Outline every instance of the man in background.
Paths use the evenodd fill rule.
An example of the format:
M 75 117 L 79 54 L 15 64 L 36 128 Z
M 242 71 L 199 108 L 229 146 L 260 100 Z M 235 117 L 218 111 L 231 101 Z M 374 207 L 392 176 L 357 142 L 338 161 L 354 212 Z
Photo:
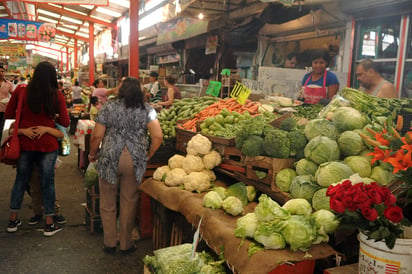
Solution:
M 11 82 L 5 79 L 6 68 L 1 63 L 0 65 L 0 140 L 2 139 L 2 135 L 4 126 L 5 119 L 4 118 L 4 113 L 11 94 L 12 94 L 13 90 L 13 86 Z
M 286 59 L 282 67 L 285 68 L 296 68 L 298 64 L 298 54 L 294 52 L 291 52 L 293 53 L 288 54 Z
M 393 84 L 383 78 L 380 73 L 379 69 L 378 64 L 374 62 L 370 59 L 365 59 L 358 64 L 356 71 L 356 76 L 361 86 L 361 90 L 370 95 L 379 97 L 392 98 L 397 98 L 398 96 L 397 91 Z
M 143 91 L 146 92 L 146 95 L 150 103 L 157 103 L 157 102 L 161 101 L 161 87 L 159 81 L 158 83 L 158 78 L 159 74 L 157 72 L 153 71 L 149 74 L 149 83 L 143 86 Z

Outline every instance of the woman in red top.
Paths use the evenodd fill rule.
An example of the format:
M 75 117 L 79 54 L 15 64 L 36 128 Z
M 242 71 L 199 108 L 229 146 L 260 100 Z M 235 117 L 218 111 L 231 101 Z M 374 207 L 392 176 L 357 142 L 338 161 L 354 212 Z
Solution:
M 50 63 L 46 61 L 39 63 L 36 67 L 32 79 L 28 85 L 21 85 L 16 88 L 12 95 L 6 109 L 5 114 L 6 119 L 15 119 L 19 97 L 23 95 L 23 100 L 19 128 L 27 128 L 38 127 L 38 130 L 30 131 L 30 134 L 25 134 L 19 135 L 21 153 L 17 165 L 17 170 L 15 182 L 11 193 L 10 212 L 11 210 L 7 232 L 16 232 L 21 224 L 21 221 L 17 218 L 22 202 L 26 186 L 28 185 L 34 164 L 38 166 L 41 179 L 41 186 L 46 223 L 43 233 L 46 236 L 51 236 L 60 231 L 63 227 L 53 223 L 55 205 L 54 168 L 59 148 L 57 138 L 41 128 L 46 127 L 55 128 L 56 122 L 65 127 L 69 126 L 70 122 L 66 106 L 64 95 L 58 90 L 57 77 L 55 67 Z

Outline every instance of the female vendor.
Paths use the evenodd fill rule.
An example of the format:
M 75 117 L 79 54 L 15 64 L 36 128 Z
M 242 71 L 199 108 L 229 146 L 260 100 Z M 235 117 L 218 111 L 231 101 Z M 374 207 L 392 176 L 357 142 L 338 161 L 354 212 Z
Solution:
M 300 97 L 303 97 L 305 103 L 312 104 L 320 103 L 324 104 L 329 102 L 332 98 L 339 90 L 339 82 L 336 75 L 326 69 L 330 61 L 330 57 L 328 52 L 324 49 L 317 49 L 312 52 L 311 58 L 312 66 L 312 72 L 305 75 L 302 80 L 302 87 Z

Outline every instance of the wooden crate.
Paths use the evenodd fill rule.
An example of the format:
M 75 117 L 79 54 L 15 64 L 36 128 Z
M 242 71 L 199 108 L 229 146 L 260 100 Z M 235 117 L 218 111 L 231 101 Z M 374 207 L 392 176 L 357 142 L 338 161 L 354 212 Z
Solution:
M 151 238 L 153 235 L 153 213 L 151 207 L 151 200 L 150 196 L 143 192 L 139 192 L 140 196 L 136 213 L 136 222 L 138 225 L 141 238 L 145 239 L 146 238 Z
M 85 210 L 85 223 L 88 228 L 90 232 L 96 232 L 100 233 L 103 232 L 103 228 L 100 216 L 96 216 L 92 214 L 91 213 L 86 207 Z
M 284 168 L 288 168 L 292 167 L 295 160 L 294 158 L 290 158 L 284 159 L 274 158 L 263 156 L 258 156 L 254 157 L 246 156 L 244 160 L 244 163 L 246 167 L 246 177 L 249 179 L 258 181 L 269 185 L 271 189 L 275 191 L 279 191 L 275 184 L 275 178 L 277 173 Z M 258 171 L 267 173 L 264 178 L 259 178 L 256 173 Z
M 93 189 L 87 189 L 86 192 L 86 203 L 88 211 L 94 216 L 100 216 L 100 213 L 99 194 L 94 191 L 94 187 Z

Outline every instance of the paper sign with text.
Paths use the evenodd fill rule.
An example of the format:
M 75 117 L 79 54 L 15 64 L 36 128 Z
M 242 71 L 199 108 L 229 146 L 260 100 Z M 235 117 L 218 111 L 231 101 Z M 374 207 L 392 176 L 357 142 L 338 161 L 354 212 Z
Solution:
M 236 82 L 236 83 L 231 92 L 230 93 L 230 97 L 235 98 L 238 103 L 242 105 L 244 105 L 246 101 L 251 93 L 251 90 L 246 87 L 246 86 L 239 82 Z

